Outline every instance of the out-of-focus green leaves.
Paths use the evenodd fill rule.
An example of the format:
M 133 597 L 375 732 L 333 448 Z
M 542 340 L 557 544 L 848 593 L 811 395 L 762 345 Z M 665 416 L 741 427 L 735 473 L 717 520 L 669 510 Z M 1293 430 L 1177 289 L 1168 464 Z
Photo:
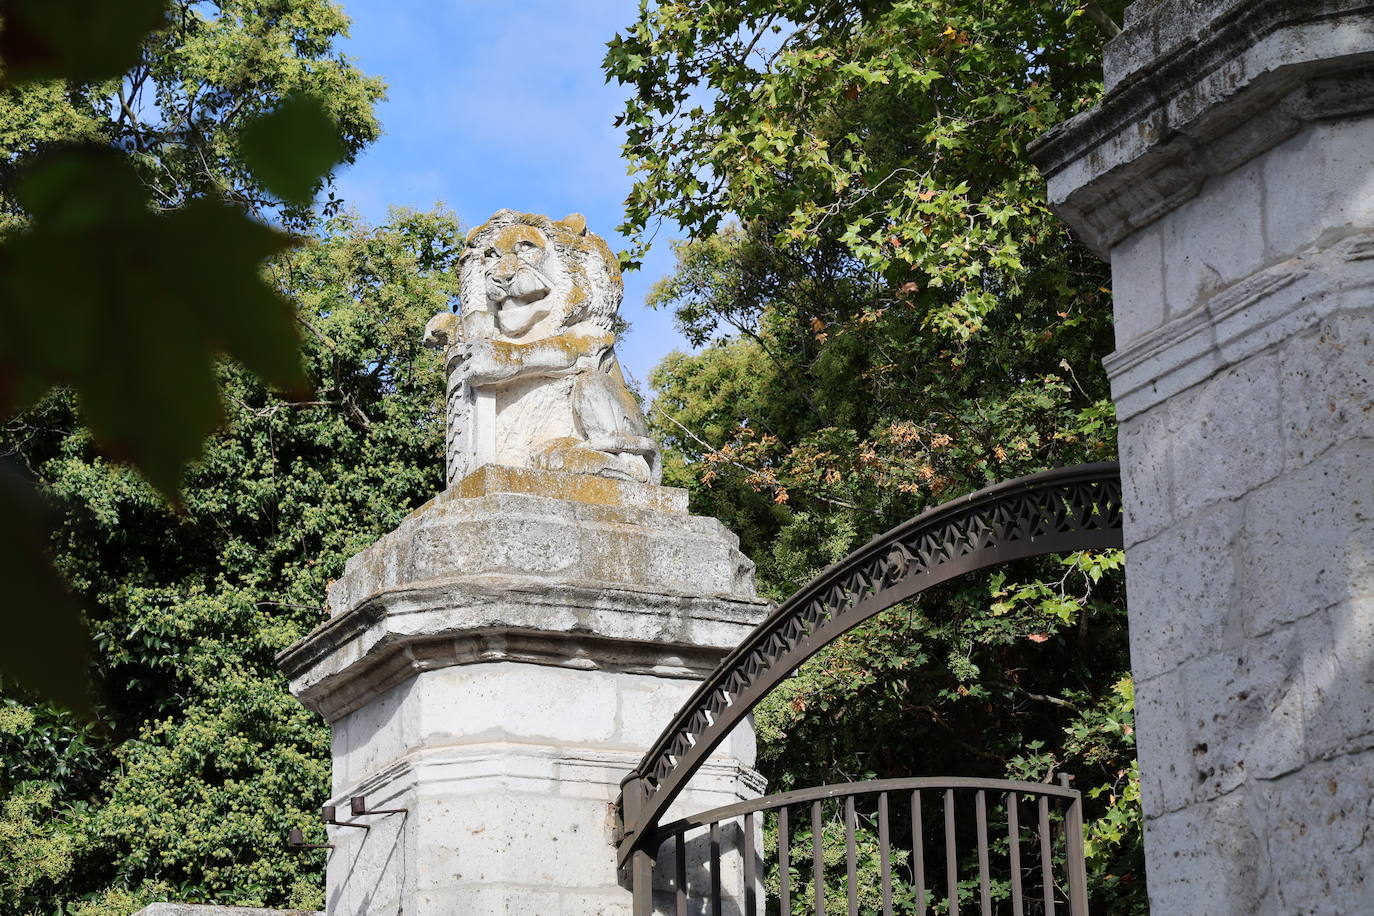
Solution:
M 242 159 L 266 189 L 286 202 L 298 206 L 308 206 L 325 174 L 344 159 L 348 151 L 337 126 L 318 97 L 293 92 L 275 110 L 258 118 L 243 129 L 240 139 Z
M 0 357 L 12 372 L 5 390 L 0 390 L 0 416 L 24 408 L 54 385 L 69 385 L 77 391 L 86 421 L 106 452 L 137 467 L 165 495 L 174 499 L 185 463 L 194 458 L 221 416 L 213 360 L 226 353 L 277 386 L 301 386 L 293 321 L 287 304 L 267 287 L 259 274 L 263 260 L 287 246 L 290 238 L 224 204 L 205 198 L 163 215 L 149 208 L 134 171 L 117 152 L 95 148 L 65 150 L 34 166 L 18 185 L 18 198 L 32 218 L 30 225 L 0 244 Z
M 312 225 L 312 195 L 331 170 L 377 134 L 371 107 L 382 87 L 330 52 L 330 41 L 347 27 L 346 16 L 323 0 L 189 3 L 168 20 L 165 0 L 0 0 L 0 85 L 11 89 L 0 101 L 0 218 L 7 233 L 0 242 L 0 420 L 11 418 L 59 385 L 75 391 L 84 421 L 105 453 L 138 469 L 166 498 L 175 501 L 184 470 L 222 418 L 216 362 L 227 355 L 281 390 L 304 386 L 290 307 L 263 281 L 263 263 L 292 240 L 255 217 L 271 213 L 297 231 Z M 79 618 L 38 552 L 0 555 L 0 575 L 49 613 L 38 597 L 49 595 L 54 630 L 13 641 L 16 663 L 0 655 L 0 669 L 55 702 L 75 703 L 86 679 L 84 656 L 56 636 L 79 631 Z M 36 515 L 8 514 L 17 519 L 9 536 L 33 545 L 47 542 Z
M 0 59 L 5 67 L 0 81 L 10 84 L 39 79 L 66 79 L 77 83 L 115 78 L 136 64 L 144 36 L 163 21 L 166 0 L 0 0 Z
M 13 567 L 19 574 L 6 576 L 6 601 L 10 611 L 7 637 L 0 641 L 0 668 L 42 695 L 86 716 L 92 707 L 86 668 L 89 652 L 89 643 L 79 606 L 45 558 L 48 519 L 31 485 L 11 462 L 0 461 L 0 550 L 5 567 Z

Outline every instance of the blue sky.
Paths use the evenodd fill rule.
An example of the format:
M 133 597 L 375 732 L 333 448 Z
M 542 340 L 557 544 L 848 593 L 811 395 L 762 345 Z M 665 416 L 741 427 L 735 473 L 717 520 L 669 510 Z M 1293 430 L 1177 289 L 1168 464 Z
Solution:
M 590 229 L 605 237 L 615 251 L 629 246 L 613 229 L 622 220 L 621 205 L 632 183 L 619 152 L 622 133 L 611 125 L 626 97 L 620 86 L 605 84 L 599 65 L 611 36 L 634 22 L 638 0 L 528 0 L 512 4 L 471 0 L 340 0 L 353 21 L 352 35 L 341 47 L 365 72 L 385 78 L 390 90 L 378 113 L 385 133 L 337 182 L 340 195 L 372 222 L 382 222 L 393 204 L 426 209 L 441 201 L 472 226 L 504 207 L 561 217 L 573 212 L 585 213 Z M 647 389 L 648 371 L 672 348 L 688 349 L 668 314 L 647 309 L 643 300 L 651 284 L 670 271 L 673 261 L 665 229 L 639 272 L 628 273 L 622 315 L 632 323 L 632 331 L 617 348 L 626 372 Z

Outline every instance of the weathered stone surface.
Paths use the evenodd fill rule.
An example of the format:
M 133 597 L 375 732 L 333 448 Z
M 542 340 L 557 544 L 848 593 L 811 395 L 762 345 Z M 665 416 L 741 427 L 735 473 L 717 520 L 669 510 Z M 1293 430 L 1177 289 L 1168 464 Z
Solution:
M 324 916 L 317 912 L 297 910 L 287 910 L 209 905 L 201 905 L 174 903 L 154 903 L 137 912 L 134 916 Z
M 1369 84 L 1374 60 L 1374 25 L 1362 0 L 1257 0 L 1198 3 L 1193 0 L 1166 0 L 1134 11 L 1124 32 L 1106 46 L 1106 94 L 1099 106 L 1060 125 L 1031 147 L 1031 155 L 1048 179 L 1048 198 L 1090 248 L 1105 256 L 1112 246 L 1193 198 L 1209 178 L 1227 173 L 1295 135 L 1308 122 L 1369 112 L 1374 106 Z M 1233 232 L 1247 231 L 1238 221 Z
M 1127 568 L 1128 605 L 1133 612 L 1131 634 L 1132 671 L 1137 679 L 1148 679 L 1173 670 L 1186 661 L 1222 647 L 1239 647 L 1242 616 L 1235 603 L 1235 553 L 1243 511 L 1238 505 L 1224 503 L 1171 526 L 1150 540 L 1130 546 Z
M 1169 443 L 1172 467 L 1187 471 L 1176 476 L 1174 482 L 1175 517 L 1182 519 L 1201 511 L 1218 501 L 1234 499 L 1277 476 L 1283 466 L 1282 452 L 1268 435 L 1256 435 L 1256 430 L 1274 430 L 1279 424 L 1279 381 L 1276 355 L 1264 352 L 1240 364 L 1218 372 L 1204 382 L 1174 397 L 1167 406 L 1170 420 Z
M 752 564 L 738 549 L 738 539 L 714 519 L 686 515 L 677 511 L 578 501 L 522 492 L 487 492 L 469 499 L 454 494 L 468 486 L 465 480 L 406 519 L 399 528 L 350 560 L 343 576 L 328 589 L 331 612 L 339 615 L 391 590 L 440 581 L 475 580 L 496 576 L 515 576 L 532 583 L 618 586 L 688 594 L 753 599 Z M 576 475 L 545 473 L 546 481 L 576 481 Z
M 1345 228 L 1327 242 L 1270 265 L 1240 281 L 1208 294 L 1158 327 L 1122 344 L 1104 362 L 1110 375 L 1119 418 L 1124 422 L 1219 372 L 1285 342 L 1294 335 L 1308 333 L 1335 315 L 1368 308 L 1374 283 L 1374 232 Z M 1219 199 L 1210 203 L 1223 207 Z
M 1262 825 L 1269 851 L 1275 900 L 1268 902 L 1260 912 L 1280 914 L 1300 913 L 1327 916 L 1374 913 L 1374 842 L 1370 842 L 1374 823 L 1374 752 L 1338 761 L 1321 761 L 1274 784 L 1266 800 L 1266 817 Z
M 1293 469 L 1309 463 L 1334 446 L 1354 438 L 1374 438 L 1374 318 L 1374 307 L 1337 313 L 1294 338 L 1281 352 L 1281 417 L 1286 466 Z M 1356 306 L 1361 299 L 1374 306 L 1374 290 L 1343 291 L 1346 304 Z
M 456 481 L 484 464 L 547 469 L 648 483 L 659 483 L 662 464 L 636 401 L 627 388 L 614 353 L 614 318 L 624 292 L 617 261 L 603 240 L 587 231 L 585 219 L 577 214 L 556 222 L 542 216 L 502 210 L 469 234 L 462 259 L 462 314 L 440 313 L 426 327 L 425 343 L 445 351 L 448 376 L 448 480 Z
M 1356 439 L 1328 451 L 1321 459 L 1253 492 L 1246 503 L 1244 525 L 1237 546 L 1237 602 L 1244 611 L 1246 634 L 1257 635 L 1355 597 L 1374 593 L 1374 489 L 1371 485 L 1371 469 L 1374 465 L 1374 439 Z
M 1090 246 L 1112 258 L 1118 351 L 1105 359 L 1119 416 L 1132 647 L 1151 909 L 1157 913 L 1296 914 L 1374 912 L 1373 875 L 1374 621 L 1374 236 L 1374 7 L 1355 0 L 1139 0 L 1106 52 L 1108 91 L 1101 105 L 1046 137 L 1036 151 L 1049 180 L 1050 201 Z
M 1249 789 L 1243 788 L 1221 797 L 1177 811 L 1146 818 L 1145 837 L 1152 914 L 1206 914 L 1210 916 L 1247 916 L 1252 913 L 1279 916 L 1280 911 L 1273 907 L 1268 857 L 1261 853 L 1263 841 L 1254 824 L 1262 815 Z
M 355 818 L 369 828 L 329 826 L 328 916 L 400 912 L 424 916 L 542 913 L 574 915 L 626 912 L 629 896 L 619 883 L 609 817 L 621 783 L 702 677 L 750 631 L 772 607 L 754 596 L 751 566 L 719 522 L 687 515 L 682 492 L 644 483 L 547 470 L 487 466 L 462 479 L 352 561 L 330 591 L 332 619 L 278 657 L 298 698 L 327 717 L 333 727 L 334 803 L 346 812 L 349 797 L 365 795 L 370 808 L 403 808 L 405 813 Z M 753 797 L 764 785 L 752 768 L 755 752 L 752 726 L 745 723 L 718 749 L 670 814 L 675 817 Z M 731 871 L 723 879 L 733 888 L 743 879 Z

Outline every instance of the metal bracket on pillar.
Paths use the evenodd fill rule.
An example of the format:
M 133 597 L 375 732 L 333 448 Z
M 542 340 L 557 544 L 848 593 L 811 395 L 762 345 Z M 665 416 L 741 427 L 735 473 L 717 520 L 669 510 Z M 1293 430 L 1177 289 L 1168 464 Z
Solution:
M 294 828 L 289 832 L 287 844 L 290 849 L 295 850 L 326 849 L 334 849 L 334 844 L 309 844 L 305 842 L 303 830 L 299 828 Z
M 369 829 L 368 825 L 342 821 L 337 819 L 337 807 L 332 805 L 328 805 L 321 808 L 321 820 L 325 825 L 352 827 L 366 830 Z
M 378 809 L 368 810 L 364 796 L 354 796 L 350 798 L 350 814 L 354 817 L 373 815 L 403 814 L 408 812 L 407 808 L 384 809 Z

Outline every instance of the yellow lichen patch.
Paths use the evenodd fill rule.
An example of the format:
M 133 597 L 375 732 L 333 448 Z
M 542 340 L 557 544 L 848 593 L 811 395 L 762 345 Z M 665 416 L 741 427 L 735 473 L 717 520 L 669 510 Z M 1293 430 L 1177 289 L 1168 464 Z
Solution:
M 681 513 L 686 511 L 685 493 L 677 489 L 578 473 L 570 469 L 559 471 L 484 465 L 452 486 L 448 493 L 463 498 L 475 498 L 495 493 L 521 493 L 608 507 L 639 507 Z
M 526 343 L 501 340 L 491 340 L 493 359 L 502 364 L 523 365 L 530 361 L 531 355 L 538 350 L 545 349 L 563 353 L 574 358 L 599 352 L 613 345 L 615 341 L 614 335 L 607 333 L 593 335 L 573 334 L 562 334 Z

